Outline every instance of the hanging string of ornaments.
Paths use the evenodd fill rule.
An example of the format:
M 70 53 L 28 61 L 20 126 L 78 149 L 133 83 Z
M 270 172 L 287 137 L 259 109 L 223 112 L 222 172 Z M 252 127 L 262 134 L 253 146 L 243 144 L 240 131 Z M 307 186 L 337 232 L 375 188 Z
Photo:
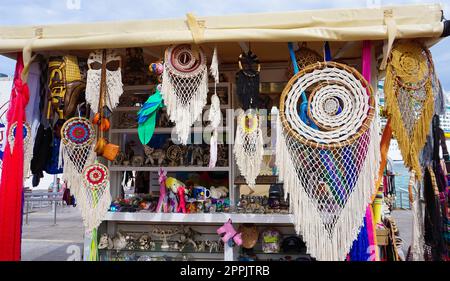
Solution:
M 235 141 L 233 149 L 239 171 L 240 171 L 253 194 L 256 183 L 256 179 L 260 172 L 263 159 L 264 149 L 263 137 L 261 127 L 261 120 L 257 109 L 259 104 L 259 96 L 260 76 L 261 66 L 256 55 L 250 51 L 240 55 L 238 61 L 240 70 L 236 73 L 237 93 L 244 110 L 237 116 L 237 125 Z

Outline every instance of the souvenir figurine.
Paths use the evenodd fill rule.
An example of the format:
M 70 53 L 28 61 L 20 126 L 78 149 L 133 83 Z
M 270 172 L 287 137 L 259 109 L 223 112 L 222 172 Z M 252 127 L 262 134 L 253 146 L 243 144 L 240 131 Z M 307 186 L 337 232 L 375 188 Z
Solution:
M 127 244 L 126 245 L 126 249 L 129 250 L 135 250 L 137 247 L 137 239 L 132 235 L 126 235 L 125 238 Z
M 113 162 L 113 165 L 119 166 L 122 165 L 122 164 L 125 159 L 125 154 L 121 151 L 120 151 Z
M 147 165 L 150 163 L 153 167 L 155 165 L 155 161 L 159 167 L 160 166 L 162 165 L 164 160 L 165 160 L 166 155 L 162 149 L 155 149 L 147 145 L 143 145 L 144 149 L 144 153 L 146 157 L 144 164 Z
M 143 234 L 139 239 L 139 249 L 142 250 L 146 250 L 150 249 L 150 243 L 151 239 L 147 234 Z
M 195 252 L 196 250 L 197 252 L 197 245 L 195 242 L 195 237 L 200 234 L 200 233 L 194 230 L 190 227 L 184 227 L 180 236 L 179 244 L 180 243 L 181 244 L 180 251 L 183 251 L 186 246 L 191 244 Z
M 191 165 L 195 165 L 195 162 L 197 166 L 202 166 L 203 164 L 203 151 L 201 147 L 196 145 L 197 146 L 193 146 L 192 151 L 191 161 Z
M 168 195 L 168 207 L 169 205 L 168 212 L 171 213 L 175 213 L 178 208 L 178 198 L 175 193 L 171 190 L 169 190 Z
M 140 156 L 133 156 L 131 160 L 133 168 L 134 167 L 138 167 L 142 166 L 144 162 L 144 158 L 143 157 L 139 155 Z
M 106 249 L 110 250 L 113 249 L 114 245 L 112 240 L 107 233 L 103 233 L 101 237 L 98 245 L 98 249 Z
M 169 161 L 169 166 L 178 166 L 182 157 L 182 151 L 180 147 L 180 146 L 174 144 L 174 145 L 169 146 L 166 153 Z
M 204 252 L 206 249 L 206 245 L 205 241 L 201 240 L 203 241 L 198 241 L 197 244 L 197 252 Z
M 114 250 L 115 250 L 119 251 L 123 249 L 127 246 L 127 242 L 125 238 L 121 232 L 117 232 L 117 234 L 115 238 L 114 236 L 113 242 L 113 246 Z
M 193 202 L 189 202 L 187 205 L 187 213 L 196 213 L 197 207 L 196 209 L 196 204 Z

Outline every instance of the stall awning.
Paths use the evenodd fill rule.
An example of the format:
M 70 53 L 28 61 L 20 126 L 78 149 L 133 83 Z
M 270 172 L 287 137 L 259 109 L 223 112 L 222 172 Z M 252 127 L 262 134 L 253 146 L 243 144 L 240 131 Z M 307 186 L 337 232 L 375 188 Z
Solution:
M 53 50 L 80 50 L 102 48 L 116 48 L 158 46 L 176 43 L 207 43 L 250 42 L 326 41 L 335 41 L 381 40 L 388 38 L 388 29 L 389 23 L 394 23 L 395 27 L 396 38 L 435 38 L 441 36 L 443 30 L 442 7 L 438 4 L 391 6 L 376 8 L 342 9 L 299 11 L 272 13 L 244 14 L 240 15 L 207 17 L 197 17 L 190 15 L 183 19 L 153 20 L 147 20 L 116 22 L 105 22 L 15 27 L 0 26 L 0 53 L 15 52 L 21 50 L 27 45 L 36 51 Z

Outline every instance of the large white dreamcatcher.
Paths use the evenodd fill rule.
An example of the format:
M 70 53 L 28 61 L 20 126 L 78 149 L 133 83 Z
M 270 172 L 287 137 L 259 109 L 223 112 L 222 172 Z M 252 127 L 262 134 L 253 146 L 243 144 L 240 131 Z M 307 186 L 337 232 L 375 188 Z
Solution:
M 372 89 L 365 79 L 354 69 L 342 64 L 331 62 L 310 64 L 290 79 L 281 96 L 279 117 L 277 123 L 277 137 L 276 160 L 286 192 L 289 196 L 291 209 L 294 215 L 294 223 L 296 231 L 301 234 L 307 246 L 308 252 L 319 260 L 344 260 L 359 232 L 367 206 L 370 201 L 379 166 L 379 134 L 377 125 L 373 122 L 375 111 L 375 101 Z
M 168 48 L 165 53 L 164 69 L 162 81 L 162 88 L 161 92 L 166 106 L 168 115 L 171 121 L 175 123 L 175 129 L 179 141 L 183 144 L 187 144 L 190 133 L 190 129 L 194 122 L 200 118 L 204 107 L 207 101 L 208 83 L 208 75 L 205 55 L 201 48 L 194 49 L 189 45 L 176 45 Z

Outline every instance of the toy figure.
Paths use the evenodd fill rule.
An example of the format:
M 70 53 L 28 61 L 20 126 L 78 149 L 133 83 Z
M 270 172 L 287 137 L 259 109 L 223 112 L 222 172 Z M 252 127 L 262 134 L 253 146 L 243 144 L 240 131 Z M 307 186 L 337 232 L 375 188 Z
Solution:
M 160 167 L 159 174 L 160 194 L 157 207 L 155 212 L 162 212 L 167 213 L 168 211 L 168 197 L 166 187 L 167 172 L 161 168 Z
M 195 203 L 191 202 L 187 204 L 187 213 L 196 213 L 196 207 Z
M 227 219 L 229 220 L 221 227 L 217 229 L 217 234 L 218 234 L 223 238 L 221 238 L 224 243 L 231 243 L 234 241 L 238 246 L 242 245 L 242 240 L 241 233 L 238 233 L 233 227 L 231 219 Z
M 179 186 L 177 190 L 177 194 L 178 196 L 179 202 L 177 210 L 177 212 L 187 213 L 186 208 L 186 203 L 185 196 L 187 189 L 183 186 Z
M 178 208 L 178 198 L 174 192 L 171 191 L 173 190 L 169 190 L 168 199 L 168 207 L 169 205 L 168 212 L 171 213 L 175 213 Z

